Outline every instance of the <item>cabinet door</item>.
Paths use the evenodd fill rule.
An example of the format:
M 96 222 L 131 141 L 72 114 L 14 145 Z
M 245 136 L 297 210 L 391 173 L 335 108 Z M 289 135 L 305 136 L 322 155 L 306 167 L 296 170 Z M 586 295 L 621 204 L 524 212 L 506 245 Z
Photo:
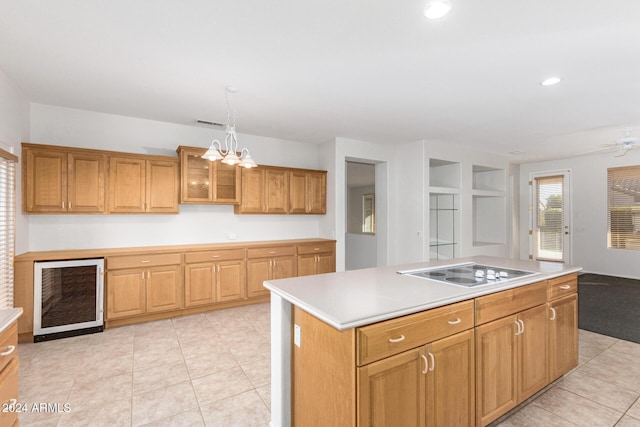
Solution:
M 216 300 L 220 302 L 244 298 L 246 294 L 246 265 L 244 261 L 222 261 L 217 263 L 216 268 Z
M 522 330 L 518 336 L 519 370 L 518 380 L 519 387 L 518 403 L 528 398 L 548 384 L 547 341 L 548 343 L 547 331 L 548 327 L 547 322 L 547 307 L 546 304 L 528 310 L 519 314 L 518 318 L 522 326 Z
M 68 155 L 68 212 L 96 213 L 103 213 L 105 210 L 105 171 L 106 159 L 105 155 L 100 154 L 78 153 L 70 152 Z
M 316 274 L 319 274 L 335 272 L 335 257 L 334 253 L 321 253 L 317 255 L 317 265 Z
M 146 293 L 144 276 L 145 270 L 141 269 L 125 269 L 119 270 L 109 271 L 107 275 L 107 300 L 106 304 L 107 308 L 107 318 L 109 320 L 137 315 L 145 312 L 145 297 Z
M 476 415 L 478 422 L 482 425 L 486 425 L 517 405 L 517 336 L 518 328 L 516 322 L 516 316 L 509 316 L 504 318 L 476 327 L 476 391 L 477 395 L 476 408 Z
M 421 356 L 419 348 L 405 352 L 362 367 L 358 368 L 358 395 L 357 425 L 364 426 L 399 426 L 408 427 L 425 425 L 425 375 L 421 372 L 424 368 L 424 360 Z
M 10 362 L 0 374 L 0 401 L 3 405 L 12 402 L 18 403 L 19 377 L 18 371 L 19 369 L 19 361 L 18 357 L 12 357 Z M 12 410 L 2 410 L 0 413 L 0 425 L 5 426 L 17 426 L 19 412 Z
M 38 213 L 43 212 L 51 213 L 58 212 L 66 212 L 67 190 L 67 154 L 63 152 L 40 150 L 33 150 L 29 149 L 22 152 L 26 154 L 26 165 L 24 175 L 26 179 L 25 189 L 26 197 L 23 205 L 26 212 Z
M 264 168 L 254 168 L 250 169 L 242 169 L 242 183 L 241 202 L 235 211 L 238 213 L 263 213 L 266 211 L 265 190 L 265 172 Z
M 297 262 L 297 276 L 303 276 L 316 274 L 317 268 L 317 259 L 316 254 L 306 254 L 302 255 L 298 255 Z
M 285 170 L 273 169 L 266 169 L 265 180 L 265 191 L 266 213 L 286 213 L 288 210 L 288 192 L 289 194 L 287 174 Z
M 213 177 L 213 162 L 200 156 L 207 150 L 192 150 L 180 149 L 182 180 L 181 195 L 180 202 L 193 203 L 209 203 L 213 198 L 213 186 L 211 185 Z
M 178 163 L 165 161 L 149 160 L 146 166 L 146 211 L 152 213 L 178 213 L 178 208 L 179 181 L 178 170 Z
M 473 426 L 475 418 L 475 370 L 474 347 L 474 330 L 468 330 L 437 341 L 429 345 L 426 350 L 426 354 L 429 365 L 429 370 L 426 375 L 427 387 L 426 425 L 442 427 L 457 426 Z
M 182 305 L 181 266 L 176 265 L 164 266 L 149 268 L 146 272 L 146 312 L 155 312 L 179 309 Z
M 137 158 L 115 157 L 111 157 L 109 163 L 109 212 L 120 213 L 140 213 L 146 211 L 146 160 Z
M 326 214 L 326 172 L 307 172 L 307 187 L 306 191 L 307 201 L 306 212 L 310 214 Z
M 549 325 L 549 370 L 550 376 L 549 380 L 553 381 L 578 365 L 578 315 L 577 294 L 550 302 Z
M 216 297 L 215 293 L 214 270 L 214 263 L 198 263 L 196 264 L 185 264 L 185 305 L 187 307 L 214 303 Z
M 285 257 L 277 257 L 273 258 L 272 270 L 271 279 L 280 279 L 292 277 L 296 276 L 296 262 L 295 257 L 291 256 L 287 256 Z
M 263 287 L 263 282 L 271 278 L 271 274 L 272 258 L 262 258 L 258 259 L 251 259 L 247 261 L 247 297 L 253 297 L 269 293 L 270 292 Z
M 307 212 L 307 174 L 303 171 L 289 171 L 289 213 L 293 213 L 302 214 Z
M 213 164 L 214 170 L 213 179 L 214 183 L 212 200 L 216 203 L 229 204 L 240 204 L 241 174 L 240 167 L 233 165 L 227 165 L 218 161 Z

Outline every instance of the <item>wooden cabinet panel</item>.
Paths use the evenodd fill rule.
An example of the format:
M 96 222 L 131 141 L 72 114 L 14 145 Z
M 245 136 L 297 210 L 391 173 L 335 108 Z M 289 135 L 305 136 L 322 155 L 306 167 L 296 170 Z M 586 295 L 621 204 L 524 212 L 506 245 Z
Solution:
M 307 197 L 307 213 L 312 214 L 326 214 L 326 172 L 323 171 L 307 172 L 307 189 L 306 193 Z
M 426 354 L 429 367 L 426 374 L 427 388 L 426 425 L 436 427 L 463 426 L 475 426 L 475 368 L 474 331 L 471 329 L 437 341 L 427 346 Z
M 187 263 L 185 266 L 185 306 L 190 307 L 194 306 L 214 303 L 216 299 L 214 277 L 214 264 L 210 262 L 206 263 L 195 263 L 191 264 Z
M 105 210 L 105 180 L 106 156 L 102 154 L 78 153 L 70 152 L 68 155 L 68 211 L 82 213 L 103 213 Z
M 17 336 L 18 329 L 16 321 L 8 327 L 0 334 L 0 372 L 10 363 L 10 361 L 18 355 L 17 345 L 18 347 Z
M 183 282 L 181 277 L 182 271 L 181 266 L 172 266 L 154 267 L 146 270 L 146 312 L 157 312 L 177 309 L 182 306 L 182 287 L 179 285 Z
M 260 168 L 243 169 L 241 173 L 242 179 L 241 204 L 234 208 L 236 213 L 262 213 L 266 212 L 265 175 L 264 169 L 259 167 Z
M 519 314 L 518 318 L 521 323 L 522 329 L 518 336 L 519 368 L 519 373 L 518 402 L 522 402 L 528 398 L 548 384 L 547 325 L 547 306 L 543 305 L 528 310 Z
M 476 328 L 476 387 L 478 399 L 476 403 L 477 419 L 482 426 L 486 425 L 515 406 L 518 398 L 517 387 L 518 364 L 516 316 L 511 316 L 485 324 Z
M 549 380 L 552 381 L 565 374 L 578 365 L 578 307 L 577 293 L 564 298 L 549 302 Z
M 37 213 L 42 212 L 52 213 L 61 212 L 66 212 L 67 190 L 67 156 L 65 152 L 41 150 L 23 149 L 23 161 L 25 165 L 23 174 L 26 182 L 25 189 L 26 190 L 24 208 L 25 212 Z
M 107 319 L 111 320 L 115 319 L 143 314 L 146 310 L 146 287 L 144 274 L 144 270 L 140 269 L 125 269 L 123 270 L 108 271 L 106 288 L 107 290 Z
M 258 259 L 249 259 L 247 262 L 247 296 L 250 297 L 262 295 L 269 292 L 263 286 L 263 282 L 270 279 L 271 275 L 271 266 L 272 262 L 271 258 L 262 258 Z
M 317 255 L 313 254 L 306 255 L 298 255 L 297 262 L 297 268 L 298 276 L 312 275 L 316 274 L 317 268 Z
M 223 261 L 216 264 L 216 297 L 217 301 L 227 301 L 244 298 L 246 294 L 245 290 L 246 276 L 246 265 L 244 261 Z
M 426 386 L 425 377 L 422 372 L 424 364 L 419 349 L 413 349 L 368 365 L 358 368 L 358 426 L 425 426 Z
M 318 243 L 298 245 L 297 250 L 298 255 L 297 262 L 297 275 L 301 276 L 326 273 L 335 272 L 335 242 L 318 242 Z
M 472 328 L 474 324 L 473 307 L 473 300 L 461 302 L 394 319 L 381 322 L 363 327 L 357 329 L 358 363 L 363 365 L 398 353 L 457 333 Z
M 551 300 L 555 299 L 572 294 L 577 292 L 577 273 L 567 275 L 547 280 L 548 286 L 548 300 Z
M 146 162 L 144 159 L 123 157 L 111 157 L 109 160 L 109 212 L 120 213 L 140 213 L 146 211 L 145 203 L 146 199 Z
M 480 297 L 476 299 L 476 325 L 481 324 L 534 307 L 538 305 L 545 304 L 547 300 L 547 283 L 544 281 Z
M 244 260 L 246 249 L 242 248 L 243 249 L 233 249 L 217 250 L 187 253 L 185 255 L 185 263 L 194 263 L 213 262 L 227 260 Z
M 178 167 L 178 163 L 153 160 L 148 160 L 146 167 L 147 174 L 146 179 L 146 199 L 145 204 L 147 213 L 178 213 L 178 207 L 179 181 Z
M 265 192 L 266 213 L 288 213 L 288 181 L 286 171 L 277 169 L 266 169 L 265 174 L 265 183 L 266 187 Z
M 247 262 L 247 296 L 251 297 L 263 295 L 268 295 L 269 291 L 263 286 L 263 282 L 267 280 L 287 278 L 296 276 L 296 260 L 294 255 L 295 251 L 295 246 L 283 246 L 285 247 L 262 248 L 248 249 L 249 260 Z M 261 258 L 257 257 L 266 255 L 272 255 L 283 254 L 283 256 L 272 256 Z
M 19 358 L 15 356 L 10 360 L 8 365 L 0 373 L 0 402 L 4 403 L 19 402 L 19 373 Z M 4 411 L 0 411 L 0 425 L 5 426 L 18 426 L 18 411 Z
M 316 274 L 323 274 L 328 273 L 335 272 L 335 253 L 322 253 L 318 254 L 317 265 L 317 270 Z
M 307 213 L 307 174 L 303 171 L 289 171 L 289 213 L 297 213 L 302 214 Z
M 181 254 L 177 253 L 171 253 L 167 254 L 147 254 L 135 255 L 113 256 L 107 257 L 107 268 L 111 270 L 129 268 L 139 268 L 166 265 L 176 265 L 181 263 Z

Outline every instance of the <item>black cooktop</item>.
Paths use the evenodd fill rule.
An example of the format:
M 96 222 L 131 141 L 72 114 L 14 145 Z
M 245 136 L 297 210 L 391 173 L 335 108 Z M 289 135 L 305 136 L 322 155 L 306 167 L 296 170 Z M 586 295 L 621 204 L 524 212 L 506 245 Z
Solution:
M 512 280 L 521 278 L 532 275 L 539 274 L 535 272 L 511 269 L 503 267 L 472 263 L 468 263 L 435 268 L 401 271 L 397 273 L 408 275 L 425 279 L 429 279 L 461 286 L 470 287 L 487 284 L 503 283 Z

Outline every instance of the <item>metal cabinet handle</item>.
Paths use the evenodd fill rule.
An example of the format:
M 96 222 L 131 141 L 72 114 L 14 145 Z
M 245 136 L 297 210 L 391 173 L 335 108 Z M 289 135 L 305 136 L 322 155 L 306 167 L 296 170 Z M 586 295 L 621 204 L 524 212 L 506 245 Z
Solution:
M 142 260 L 141 263 L 144 264 L 149 263 L 152 261 L 150 260 Z
M 65 201 L 62 201 L 62 208 L 64 211 L 65 207 Z
M 552 312 L 552 318 L 551 316 L 550 320 L 555 320 L 556 318 L 556 310 L 552 307 L 550 307 L 550 309 Z
M 212 258 L 216 259 L 214 258 L 218 258 L 221 256 L 219 255 L 212 255 Z
M 16 347 L 17 346 L 12 345 L 6 346 L 7 350 L 0 352 L 0 356 L 7 356 L 11 354 L 15 351 Z
M 431 360 L 431 365 L 429 369 L 429 371 L 433 371 L 435 367 L 435 360 L 434 355 L 430 352 L 429 351 L 429 356 Z
M 427 357 L 423 354 L 422 353 L 421 358 L 422 358 L 424 362 L 424 366 L 425 366 L 423 370 L 422 369 L 422 374 L 426 374 L 427 373 L 429 369 L 429 365 Z
M 267 253 L 271 254 L 275 254 L 277 252 L 275 251 L 270 251 Z
M 454 319 L 456 320 L 450 320 L 449 319 L 448 324 L 453 325 L 455 325 L 461 323 L 461 319 L 459 318 Z
M 571 289 L 571 286 L 569 285 L 563 285 L 559 287 L 561 288 L 560 289 L 566 290 Z
M 391 343 L 397 343 L 405 340 L 405 336 L 404 335 L 400 335 L 400 337 L 396 338 L 390 338 L 387 340 Z
M 319 248 L 314 248 L 314 251 L 318 251 L 321 249 Z
M 522 327 L 521 334 L 524 334 L 525 330 L 525 325 L 523 320 L 519 320 L 520 323 Z
M 515 323 L 516 327 L 517 325 L 517 330 L 515 334 L 515 336 L 517 336 L 521 334 L 522 332 L 521 333 L 521 328 L 520 324 L 518 320 L 516 320 Z

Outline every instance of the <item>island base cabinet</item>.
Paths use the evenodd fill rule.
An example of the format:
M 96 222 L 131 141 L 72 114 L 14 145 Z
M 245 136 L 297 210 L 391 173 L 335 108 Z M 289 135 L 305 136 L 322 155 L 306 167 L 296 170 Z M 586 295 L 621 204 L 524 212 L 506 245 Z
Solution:
M 571 370 L 578 365 L 578 308 L 577 293 L 570 296 L 550 302 L 549 305 L 549 334 L 549 380 L 553 381 Z
M 358 426 L 391 426 L 422 427 L 426 426 L 425 409 L 426 402 L 425 397 L 426 380 L 423 371 L 425 366 L 424 357 L 420 349 L 414 349 L 370 364 L 358 369 Z

